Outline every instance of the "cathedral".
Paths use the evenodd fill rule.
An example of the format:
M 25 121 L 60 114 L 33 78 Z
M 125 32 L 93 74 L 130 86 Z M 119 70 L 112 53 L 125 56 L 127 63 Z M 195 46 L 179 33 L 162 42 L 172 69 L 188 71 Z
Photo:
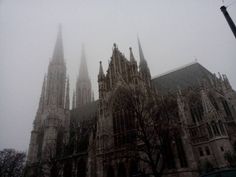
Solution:
M 99 96 L 98 100 L 94 100 L 92 88 L 87 66 L 85 53 L 82 46 L 81 61 L 72 100 L 70 100 L 70 85 L 65 63 L 63 49 L 62 31 L 59 29 L 53 54 L 48 66 L 48 71 L 44 78 L 38 109 L 33 124 L 26 165 L 25 177 L 57 177 L 122 177 L 155 176 L 150 173 L 142 174 L 141 170 L 152 171 L 144 163 L 121 155 L 131 147 L 136 142 L 135 135 L 135 115 L 128 109 L 121 111 L 117 110 L 114 104 L 121 99 L 120 90 L 126 86 L 137 86 L 148 92 L 148 90 L 154 90 L 160 98 L 169 94 L 176 95 L 175 100 L 178 110 L 178 121 L 181 126 L 181 135 L 178 140 L 171 142 L 167 167 L 163 171 L 163 177 L 199 177 L 203 163 L 215 169 L 229 166 L 224 157 L 226 152 L 233 152 L 236 145 L 236 94 L 225 74 L 217 76 L 196 62 L 192 63 L 153 78 L 152 77 L 139 39 L 138 38 L 139 56 L 139 65 L 131 47 L 129 59 L 121 53 L 115 43 L 106 73 L 100 61 L 98 77 L 98 88 Z

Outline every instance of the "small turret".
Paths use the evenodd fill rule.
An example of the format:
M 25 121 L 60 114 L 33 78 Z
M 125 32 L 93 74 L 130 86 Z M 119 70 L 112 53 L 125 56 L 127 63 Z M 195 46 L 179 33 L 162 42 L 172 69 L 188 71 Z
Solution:
M 99 98 L 100 99 L 103 97 L 104 93 L 105 84 L 105 80 L 103 79 L 105 79 L 105 75 L 103 71 L 102 63 L 100 60 L 99 64 L 100 63 L 99 69 L 98 80 Z
M 226 74 L 221 75 L 223 76 L 223 81 L 226 88 L 227 89 L 232 89 L 231 85 L 226 75 Z
M 100 63 L 99 70 L 98 81 L 99 81 L 103 80 L 105 76 L 103 71 L 102 62 L 103 61 L 98 62 Z
M 130 52 L 130 62 L 136 62 L 136 61 L 133 54 L 132 49 L 131 47 L 129 48 Z

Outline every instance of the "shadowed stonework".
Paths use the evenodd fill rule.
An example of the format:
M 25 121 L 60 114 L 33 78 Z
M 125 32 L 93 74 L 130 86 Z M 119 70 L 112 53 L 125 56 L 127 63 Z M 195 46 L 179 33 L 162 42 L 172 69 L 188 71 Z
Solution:
M 93 101 L 90 78 L 88 73 L 84 49 L 83 49 L 80 69 L 72 102 L 72 110 L 69 105 L 69 78 L 66 78 L 66 68 L 63 53 L 61 30 L 59 30 L 58 37 L 52 59 L 49 64 L 48 72 L 44 80 L 38 109 L 35 119 L 30 142 L 25 176 L 31 177 L 52 176 L 102 177 L 155 176 L 166 176 L 197 177 L 203 171 L 207 163 L 209 168 L 220 168 L 229 165 L 224 158 L 225 152 L 233 152 L 233 145 L 236 141 L 236 114 L 235 110 L 236 104 L 236 94 L 225 75 L 216 76 L 198 63 L 193 63 L 151 79 L 151 74 L 139 40 L 138 40 L 140 64 L 134 57 L 131 47 L 129 60 L 119 51 L 118 47 L 114 44 L 111 58 L 108 68 L 105 74 L 101 61 L 98 76 L 99 100 Z

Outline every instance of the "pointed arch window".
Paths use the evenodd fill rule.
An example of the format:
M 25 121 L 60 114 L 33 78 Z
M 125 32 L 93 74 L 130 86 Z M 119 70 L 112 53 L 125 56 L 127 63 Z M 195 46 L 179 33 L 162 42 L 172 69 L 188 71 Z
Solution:
M 232 114 L 227 101 L 226 100 L 222 100 L 222 102 L 226 115 L 231 117 L 232 115 Z
M 125 108 L 126 107 L 120 106 L 124 104 L 122 101 L 122 97 L 124 97 L 125 96 L 121 93 L 119 93 L 116 96 L 112 110 L 114 138 L 114 143 L 116 147 L 121 147 L 127 144 L 134 142 L 136 138 L 135 123 L 135 117 L 133 112 L 131 112 L 133 111 Z
M 224 125 L 220 119 L 218 122 L 220 130 L 222 135 L 226 135 L 225 128 L 224 130 Z
M 218 109 L 219 111 L 219 108 L 215 98 L 214 99 L 213 94 L 212 96 L 210 93 L 209 98 L 211 102 L 217 111 Z
M 207 122 L 207 128 L 209 136 L 209 138 L 213 137 L 213 133 L 211 128 L 209 124 Z
M 198 148 L 199 154 L 200 156 L 204 156 L 204 153 L 201 147 Z
M 180 164 L 182 168 L 185 167 L 189 166 L 188 165 L 185 151 L 181 137 L 177 137 L 179 138 L 176 138 L 176 143 L 178 155 L 180 160 Z
M 219 130 L 217 126 L 216 122 L 212 121 L 211 126 L 212 124 L 213 131 L 215 135 L 215 136 L 219 136 L 220 134 Z

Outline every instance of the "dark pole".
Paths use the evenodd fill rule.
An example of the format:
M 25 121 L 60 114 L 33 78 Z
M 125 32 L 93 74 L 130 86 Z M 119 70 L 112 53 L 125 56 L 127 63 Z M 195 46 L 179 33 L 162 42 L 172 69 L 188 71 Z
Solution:
M 236 27 L 228 12 L 227 11 L 226 7 L 224 6 L 223 6 L 220 8 L 225 17 L 225 18 L 229 25 L 236 39 Z

